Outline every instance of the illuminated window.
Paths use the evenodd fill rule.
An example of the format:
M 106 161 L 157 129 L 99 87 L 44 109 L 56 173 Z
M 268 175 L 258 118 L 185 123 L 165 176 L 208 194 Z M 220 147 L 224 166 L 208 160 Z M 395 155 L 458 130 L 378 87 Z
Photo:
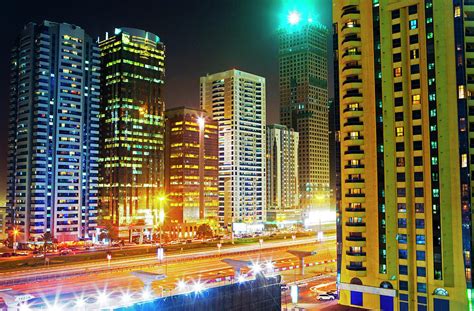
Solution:
M 401 137 L 404 136 L 404 128 L 402 127 L 396 127 L 396 135 L 397 137 Z
M 417 29 L 417 19 L 414 19 L 409 21 L 409 26 L 411 30 L 413 29 Z
M 394 77 L 401 77 L 402 75 L 402 68 L 400 67 L 398 67 L 394 69 Z
M 460 6 L 456 6 L 455 9 L 454 13 L 454 17 L 460 17 L 461 15 L 461 10 Z
M 461 164 L 463 168 L 467 167 L 467 165 L 468 159 L 467 154 L 462 154 L 461 159 Z
M 465 90 L 465 86 L 463 85 L 459 85 L 458 88 L 458 98 L 461 99 L 465 99 L 466 97 Z
M 421 96 L 418 94 L 414 95 L 412 95 L 412 103 L 413 105 L 417 104 L 421 104 L 420 103 Z

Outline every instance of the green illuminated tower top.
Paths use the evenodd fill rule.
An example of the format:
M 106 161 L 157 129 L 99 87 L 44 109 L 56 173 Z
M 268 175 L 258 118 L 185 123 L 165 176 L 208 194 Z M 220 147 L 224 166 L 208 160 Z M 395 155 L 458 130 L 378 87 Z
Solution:
M 316 210 L 327 209 L 329 204 L 329 153 L 328 120 L 327 46 L 328 32 L 326 27 L 316 21 L 316 14 L 309 9 L 291 7 L 281 18 L 279 34 L 279 63 L 281 118 L 281 123 L 300 133 L 299 152 L 299 180 L 301 204 L 305 209 L 310 222 Z

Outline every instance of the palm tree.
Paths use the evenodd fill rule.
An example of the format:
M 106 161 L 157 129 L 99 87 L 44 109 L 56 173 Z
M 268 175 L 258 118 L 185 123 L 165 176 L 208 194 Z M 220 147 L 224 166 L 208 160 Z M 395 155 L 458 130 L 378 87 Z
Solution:
M 46 263 L 47 246 L 52 240 L 52 236 L 51 232 L 45 232 L 42 237 L 43 241 L 44 245 L 43 243 L 44 259 Z

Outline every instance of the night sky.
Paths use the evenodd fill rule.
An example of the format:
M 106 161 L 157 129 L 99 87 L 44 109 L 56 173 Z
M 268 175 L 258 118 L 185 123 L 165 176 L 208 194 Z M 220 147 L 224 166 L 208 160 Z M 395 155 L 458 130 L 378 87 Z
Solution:
M 159 36 L 166 46 L 166 59 L 165 102 L 167 107 L 186 106 L 199 107 L 199 76 L 235 68 L 265 77 L 267 81 L 267 123 L 275 123 L 279 121 L 278 77 L 278 38 L 277 31 L 284 8 L 299 1 L 279 0 L 183 0 L 126 1 L 122 0 L 42 1 L 10 1 L 3 3 L 0 15 L 0 29 L 2 29 L 2 43 L 0 47 L 0 95 L 3 111 L 0 116 L 0 204 L 4 205 L 6 182 L 6 173 L 9 73 L 9 64 L 10 50 L 14 43 L 16 37 L 26 23 L 46 20 L 70 23 L 82 27 L 91 37 L 103 39 L 107 31 L 112 35 L 115 27 L 131 27 L 138 28 L 154 33 Z M 331 28 L 331 0 L 298 0 L 312 4 L 318 13 L 320 22 Z

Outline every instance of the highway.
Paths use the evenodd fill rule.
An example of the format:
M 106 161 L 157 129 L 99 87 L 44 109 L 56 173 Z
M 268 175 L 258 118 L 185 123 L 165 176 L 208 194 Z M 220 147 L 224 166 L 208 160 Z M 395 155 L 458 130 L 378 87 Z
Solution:
M 177 254 L 168 256 L 167 263 L 159 264 L 156 257 L 144 256 L 140 258 L 127 259 L 111 263 L 110 271 L 105 263 L 97 266 L 97 263 L 85 263 L 71 267 L 52 267 L 40 272 L 35 270 L 32 276 L 26 270 L 0 276 L 4 277 L 20 278 L 31 277 L 37 274 L 58 274 L 61 279 L 39 281 L 0 287 L 0 297 L 3 290 L 11 290 L 37 297 L 33 302 L 37 306 L 44 306 L 46 300 L 51 309 L 55 306 L 74 303 L 78 301 L 90 301 L 87 310 L 93 310 L 92 305 L 100 303 L 105 304 L 112 302 L 120 304 L 132 299 L 156 297 L 163 295 L 176 293 L 183 290 L 191 290 L 197 286 L 209 286 L 213 283 L 223 284 L 231 281 L 234 274 L 233 269 L 221 260 L 227 258 L 264 263 L 273 262 L 274 267 L 279 270 L 295 270 L 298 263 L 296 257 L 286 252 L 286 249 L 315 250 L 319 253 L 306 259 L 308 265 L 321 264 L 335 260 L 336 244 L 333 237 L 329 237 L 326 241 L 318 243 L 313 239 L 299 239 L 265 243 L 260 250 L 260 245 L 239 246 L 220 250 L 196 251 L 184 254 Z M 140 279 L 130 273 L 138 270 L 166 275 L 165 279 L 153 282 L 150 292 L 143 293 L 144 285 Z M 179 288 L 178 284 L 182 285 L 187 284 L 186 288 Z M 83 271 L 81 275 L 73 275 L 78 271 Z M 65 277 L 65 273 L 71 273 L 71 277 Z M 250 269 L 241 272 L 246 274 Z M 89 269 L 88 273 L 84 273 L 85 269 Z
M 0 286 L 7 286 L 23 282 L 27 282 L 45 279 L 49 277 L 56 279 L 62 277 L 74 276 L 112 270 L 133 268 L 133 269 L 150 267 L 157 264 L 156 254 L 144 254 L 144 255 L 122 258 L 118 260 L 111 259 L 110 264 L 104 256 L 104 261 L 83 262 L 72 265 L 46 267 L 33 269 L 27 268 L 20 270 L 5 272 L 0 272 Z M 274 241 L 265 242 L 261 247 L 257 242 L 250 245 L 240 246 L 231 246 L 221 249 L 207 250 L 194 249 L 179 253 L 166 256 L 166 261 L 171 262 L 185 260 L 189 258 L 197 259 L 195 258 L 239 253 L 253 251 L 261 249 L 285 248 L 298 245 L 303 245 L 316 242 L 316 238 L 311 237 L 309 238 L 299 238 L 294 240 Z M 326 238 L 329 240 L 335 240 L 334 234 Z

